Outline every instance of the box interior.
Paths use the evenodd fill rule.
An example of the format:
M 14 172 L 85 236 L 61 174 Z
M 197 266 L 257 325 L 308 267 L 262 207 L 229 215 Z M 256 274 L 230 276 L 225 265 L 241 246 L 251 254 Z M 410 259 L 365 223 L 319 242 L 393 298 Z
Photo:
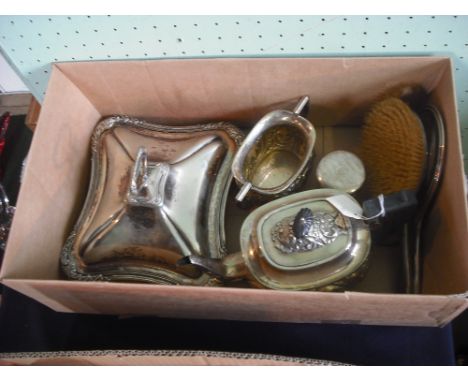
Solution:
M 359 140 L 359 127 L 364 113 L 374 101 L 405 85 L 421 85 L 430 93 L 431 101 L 442 111 L 446 126 L 447 150 L 445 173 L 424 237 L 426 255 L 424 267 L 424 294 L 448 294 L 465 292 L 468 288 L 468 244 L 465 239 L 468 229 L 459 130 L 454 100 L 453 81 L 448 58 L 397 58 L 247 59 L 133 61 L 63 63 L 55 65 L 30 153 L 2 271 L 2 279 L 60 280 L 59 253 L 77 218 L 86 194 L 89 175 L 89 139 L 96 124 L 104 117 L 117 114 L 131 115 L 160 123 L 184 125 L 214 121 L 231 121 L 246 131 L 266 112 L 279 108 L 291 108 L 300 96 L 309 95 L 311 108 L 308 118 L 317 128 L 318 135 L 312 170 L 304 189 L 316 188 L 314 169 L 320 157 L 336 148 L 356 151 Z M 354 290 L 382 293 L 398 293 L 401 289 L 401 259 L 398 248 L 376 248 L 368 275 Z M 229 203 L 226 214 L 228 243 L 233 250 L 238 246 L 238 230 L 246 212 Z

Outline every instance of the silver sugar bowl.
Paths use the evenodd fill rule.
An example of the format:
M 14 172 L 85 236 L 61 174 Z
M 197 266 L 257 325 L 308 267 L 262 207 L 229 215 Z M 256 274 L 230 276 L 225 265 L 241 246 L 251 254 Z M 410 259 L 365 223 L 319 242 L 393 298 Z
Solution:
M 276 110 L 269 113 L 259 120 L 245 139 L 238 151 L 232 163 L 232 173 L 240 189 L 236 197 L 237 201 L 242 202 L 249 192 L 253 192 L 262 198 L 267 200 L 290 193 L 300 185 L 304 179 L 309 168 L 316 137 L 316 132 L 310 121 L 300 115 L 303 110 L 308 104 L 309 98 L 304 95 L 292 111 L 284 110 Z

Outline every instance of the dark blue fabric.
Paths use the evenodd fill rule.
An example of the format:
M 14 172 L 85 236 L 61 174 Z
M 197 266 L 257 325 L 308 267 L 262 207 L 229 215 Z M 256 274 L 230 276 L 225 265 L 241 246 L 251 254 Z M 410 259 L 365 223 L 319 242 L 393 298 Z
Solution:
M 114 316 L 106 316 L 58 313 L 4 286 L 2 303 L 0 307 L 0 352 L 128 349 L 149 350 L 165 349 L 210 350 L 276 354 L 330 360 L 362 365 L 453 365 L 455 361 L 451 328 L 392 327 L 328 324 L 298 324 L 203 320 L 191 320 L 142 317 L 121 319 Z

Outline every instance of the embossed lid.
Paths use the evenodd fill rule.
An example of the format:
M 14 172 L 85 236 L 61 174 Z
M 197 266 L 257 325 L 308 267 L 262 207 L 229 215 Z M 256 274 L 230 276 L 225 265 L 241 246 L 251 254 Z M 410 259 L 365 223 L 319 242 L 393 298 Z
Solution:
M 294 194 L 271 202 L 257 209 L 248 216 L 241 229 L 241 247 L 244 261 L 253 277 L 263 286 L 274 289 L 302 290 L 307 289 L 325 289 L 332 290 L 347 285 L 364 270 L 370 247 L 370 233 L 367 225 L 361 220 L 348 217 L 341 213 L 327 198 L 344 193 L 331 189 L 319 189 Z

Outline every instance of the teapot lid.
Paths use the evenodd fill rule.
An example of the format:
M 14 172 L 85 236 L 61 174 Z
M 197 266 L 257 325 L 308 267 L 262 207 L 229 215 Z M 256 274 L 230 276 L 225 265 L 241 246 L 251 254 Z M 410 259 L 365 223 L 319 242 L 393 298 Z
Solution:
M 361 220 L 350 217 L 342 213 L 328 198 L 345 193 L 332 189 L 317 189 L 294 194 L 271 202 L 253 211 L 246 219 L 241 230 L 241 247 L 245 263 L 256 280 L 268 288 L 301 290 L 308 289 L 331 288 L 346 281 L 366 263 L 370 246 L 370 233 L 367 224 Z M 344 194 L 348 197 L 358 204 L 350 195 Z

